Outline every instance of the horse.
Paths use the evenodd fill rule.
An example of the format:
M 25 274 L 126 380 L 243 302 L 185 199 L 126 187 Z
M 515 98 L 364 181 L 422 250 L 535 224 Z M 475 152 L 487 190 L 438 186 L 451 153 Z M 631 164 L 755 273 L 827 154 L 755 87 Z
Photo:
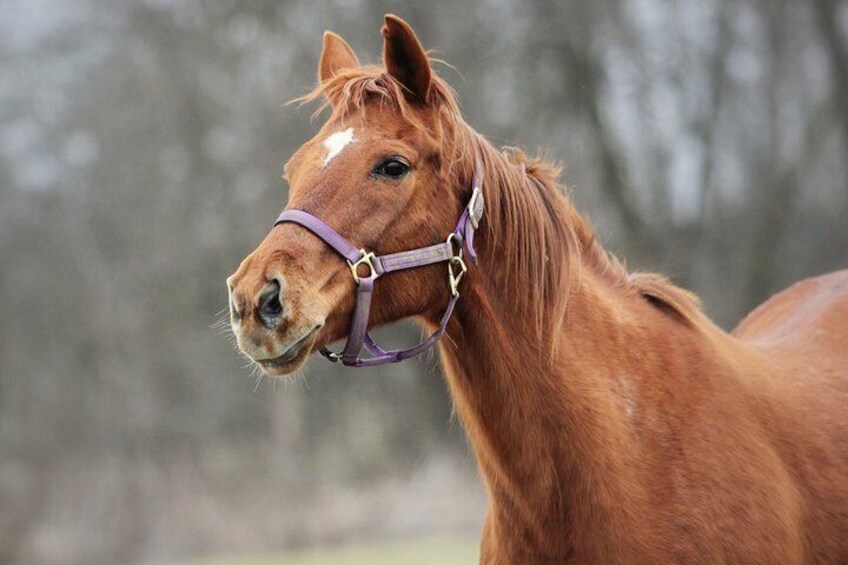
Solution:
M 297 150 L 283 169 L 291 190 L 287 208 L 265 238 L 228 280 L 231 323 L 241 351 L 271 377 L 295 373 L 315 350 L 353 367 L 406 359 L 437 342 L 450 394 L 474 450 L 489 502 L 481 538 L 481 564 L 600 563 L 848 563 L 848 270 L 808 279 L 770 298 L 728 334 L 707 319 L 695 296 L 656 274 L 632 274 L 601 246 L 591 226 L 562 192 L 556 166 L 515 149 L 496 149 L 462 119 L 453 90 L 433 71 L 430 59 L 411 27 L 399 17 L 385 16 L 383 64 L 364 67 L 342 37 L 325 31 L 316 88 L 306 97 L 331 113 L 317 135 Z M 412 317 L 433 335 L 411 351 L 386 352 L 369 338 L 367 329 Z M 330 352 L 327 345 L 348 337 L 343 353 Z

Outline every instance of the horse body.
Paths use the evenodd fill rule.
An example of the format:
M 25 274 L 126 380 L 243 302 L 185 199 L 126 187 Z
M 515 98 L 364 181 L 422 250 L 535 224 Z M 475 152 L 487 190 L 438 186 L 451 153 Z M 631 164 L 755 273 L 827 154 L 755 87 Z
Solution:
M 489 271 L 470 281 L 450 342 L 442 347 L 449 382 L 461 416 L 475 449 L 491 500 L 482 543 L 482 563 L 814 563 L 848 563 L 848 349 L 848 283 L 848 271 L 813 279 L 780 294 L 756 311 L 730 336 L 702 318 L 689 325 L 674 313 L 607 284 L 587 266 L 579 291 L 571 297 L 566 328 L 553 363 L 535 345 L 531 330 L 513 316 L 500 315 L 497 299 L 484 288 L 497 274 Z
M 285 174 L 291 185 L 289 207 L 327 226 L 311 232 L 290 221 L 276 226 L 229 280 L 231 321 L 240 348 L 267 373 L 280 376 L 298 370 L 310 353 L 350 334 L 352 316 L 371 327 L 414 316 L 431 329 L 439 327 L 446 304 L 457 305 L 440 348 L 452 397 L 475 451 L 491 503 L 482 535 L 482 564 L 600 563 L 848 563 L 848 270 L 805 281 L 767 301 L 729 334 L 716 327 L 700 310 L 694 296 L 654 274 L 632 274 L 604 251 L 589 224 L 575 211 L 557 183 L 557 169 L 541 160 L 495 149 L 462 120 L 450 86 L 432 72 L 426 53 L 405 21 L 386 16 L 383 67 L 361 67 L 352 49 L 337 35 L 326 33 L 315 92 L 333 110 L 330 120 L 288 161 Z M 374 285 L 375 272 L 356 274 L 360 246 L 362 258 L 441 246 L 464 211 L 477 169 L 482 171 L 486 211 L 474 242 L 480 262 L 469 269 L 458 290 L 441 263 L 387 273 Z M 361 315 L 360 293 L 367 298 L 371 314 Z M 332 250 L 326 237 L 337 236 Z

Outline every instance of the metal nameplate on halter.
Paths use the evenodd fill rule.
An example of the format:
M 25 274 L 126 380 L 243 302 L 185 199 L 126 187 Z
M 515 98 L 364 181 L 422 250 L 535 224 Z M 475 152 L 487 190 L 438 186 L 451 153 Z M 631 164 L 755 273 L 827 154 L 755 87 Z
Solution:
M 479 223 L 482 219 L 484 208 L 484 200 L 480 186 L 476 186 L 473 191 L 467 206 L 469 214 L 469 218 L 473 227 L 476 229 L 479 227 Z
M 375 279 L 379 276 L 372 261 L 376 258 L 373 252 L 368 252 L 364 249 L 361 249 L 362 257 L 354 263 L 347 261 L 350 268 L 354 279 L 357 284 L 359 284 L 362 278 L 369 279 Z M 367 265 L 369 272 L 368 276 L 360 277 L 358 273 L 358 267 L 361 265 Z

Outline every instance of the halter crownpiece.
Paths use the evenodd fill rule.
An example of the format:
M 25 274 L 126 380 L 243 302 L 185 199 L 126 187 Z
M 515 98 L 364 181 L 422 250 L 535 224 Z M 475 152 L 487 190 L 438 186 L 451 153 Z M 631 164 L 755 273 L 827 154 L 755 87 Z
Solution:
M 341 361 L 345 366 L 364 367 L 399 362 L 417 355 L 433 346 L 444 334 L 459 296 L 458 286 L 467 269 L 464 257 L 466 253 L 472 264 L 477 264 L 477 256 L 473 246 L 474 233 L 483 217 L 484 208 L 482 164 L 479 153 L 475 159 L 471 196 L 459 219 L 455 228 L 442 243 L 412 250 L 378 256 L 364 249 L 358 249 L 324 222 L 307 212 L 293 209 L 283 211 L 276 220 L 274 226 L 287 222 L 299 224 L 317 236 L 344 258 L 348 263 L 357 286 L 356 300 L 349 335 L 342 353 L 336 353 L 324 348 L 320 349 L 321 354 L 332 362 Z M 427 339 L 408 349 L 385 350 L 375 343 L 367 329 L 375 280 L 380 276 L 387 273 L 439 263 L 448 262 L 448 278 L 451 296 L 438 327 Z M 373 356 L 365 359 L 360 357 L 363 347 Z M 368 267 L 367 277 L 359 274 L 359 267 Z

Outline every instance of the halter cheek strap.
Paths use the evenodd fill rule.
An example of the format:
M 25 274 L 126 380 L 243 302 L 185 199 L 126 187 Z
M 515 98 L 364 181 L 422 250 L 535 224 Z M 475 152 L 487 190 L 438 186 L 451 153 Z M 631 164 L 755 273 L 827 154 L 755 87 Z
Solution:
M 484 203 L 482 192 L 482 168 L 479 156 L 477 156 L 472 182 L 471 198 L 460 217 L 455 229 L 444 242 L 423 248 L 378 256 L 363 249 L 357 249 L 327 224 L 311 214 L 300 210 L 284 210 L 273 225 L 284 223 L 296 223 L 309 230 L 342 256 L 348 263 L 357 286 L 356 299 L 348 338 L 342 353 L 336 353 L 324 348 L 320 349 L 321 354 L 333 362 L 341 361 L 345 366 L 366 367 L 402 361 L 417 355 L 433 346 L 444 334 L 459 296 L 458 286 L 467 269 L 464 258 L 466 253 L 472 264 L 477 264 L 477 256 L 473 246 L 474 233 L 483 217 Z M 425 266 L 442 262 L 448 262 L 448 278 L 451 296 L 438 327 L 428 338 L 411 348 L 395 350 L 383 350 L 371 337 L 367 330 L 372 296 L 376 279 L 386 273 Z M 360 276 L 360 269 L 365 267 L 369 270 L 367 276 Z M 361 358 L 362 348 L 369 352 L 371 357 Z

